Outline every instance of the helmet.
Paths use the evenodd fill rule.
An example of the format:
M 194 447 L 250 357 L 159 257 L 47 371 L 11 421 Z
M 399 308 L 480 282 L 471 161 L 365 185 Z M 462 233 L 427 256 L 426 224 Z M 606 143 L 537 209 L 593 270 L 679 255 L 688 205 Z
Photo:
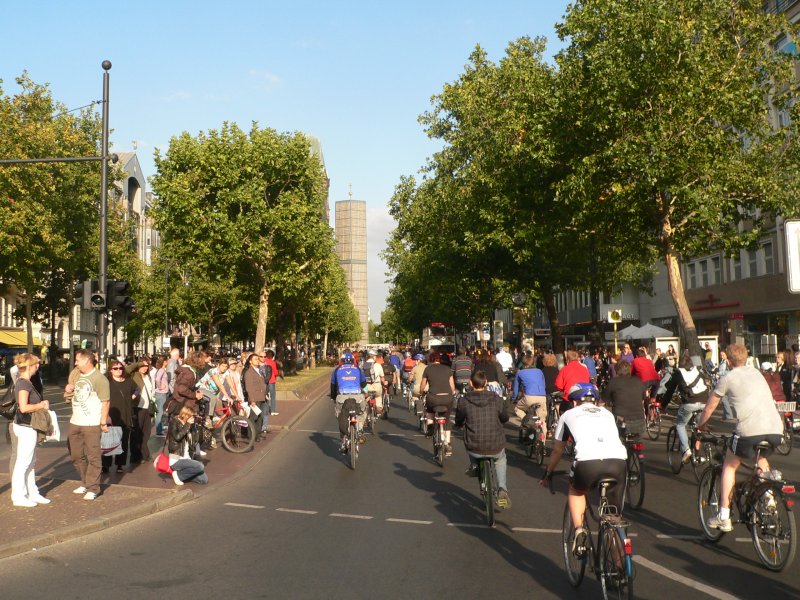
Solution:
M 407 350 L 404 354 L 405 358 L 409 358 L 411 357 L 411 353 L 408 351 Z
M 424 358 L 425 358 L 423 354 L 416 354 L 414 357 L 415 360 L 424 360 Z
M 342 362 L 345 364 L 353 364 L 354 360 L 354 357 L 352 353 L 346 352 L 342 355 Z
M 369 349 L 368 351 L 368 355 L 371 356 L 377 356 L 377 353 L 375 349 Z
M 761 363 L 761 369 L 765 371 L 773 371 L 774 369 L 772 363 L 765 361 Z
M 582 402 L 587 401 L 594 402 L 599 398 L 600 394 L 596 386 L 591 383 L 577 383 L 570 388 L 568 395 L 569 400 Z

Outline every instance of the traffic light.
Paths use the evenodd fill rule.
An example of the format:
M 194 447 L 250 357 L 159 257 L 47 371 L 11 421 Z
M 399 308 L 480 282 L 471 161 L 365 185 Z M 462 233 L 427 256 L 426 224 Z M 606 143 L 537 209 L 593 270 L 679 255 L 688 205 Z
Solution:
M 106 307 L 106 295 L 104 292 L 97 290 L 99 291 L 92 291 L 90 298 L 90 308 L 93 310 L 104 310 Z M 91 287 L 95 288 L 96 284 Z M 94 284 L 94 280 L 92 283 Z
M 121 280 L 108 280 L 106 288 L 106 300 L 108 308 L 112 310 L 126 310 L 132 307 L 133 302 L 130 296 L 131 286 L 127 281 Z
M 93 307 L 93 290 L 97 289 L 98 280 L 87 280 L 76 284 L 75 284 L 73 296 L 74 303 L 80 305 L 83 310 L 91 310 Z

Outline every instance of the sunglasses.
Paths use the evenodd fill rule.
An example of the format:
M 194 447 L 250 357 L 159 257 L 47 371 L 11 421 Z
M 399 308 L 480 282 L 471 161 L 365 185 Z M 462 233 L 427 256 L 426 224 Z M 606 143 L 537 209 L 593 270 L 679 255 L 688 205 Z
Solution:
M 111 370 L 113 371 L 116 370 L 123 370 L 123 368 L 118 366 L 114 366 L 116 367 L 111 367 L 110 371 Z

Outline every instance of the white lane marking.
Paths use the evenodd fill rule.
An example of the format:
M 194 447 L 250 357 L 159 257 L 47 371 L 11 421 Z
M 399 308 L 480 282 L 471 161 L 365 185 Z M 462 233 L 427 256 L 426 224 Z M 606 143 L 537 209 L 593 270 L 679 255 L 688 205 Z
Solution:
M 333 435 L 334 434 L 339 435 L 339 431 L 334 431 L 322 430 L 324 431 L 305 429 L 294 429 L 296 430 L 291 430 L 296 432 L 311 433 L 325 434 L 329 434 Z
M 719 600 L 739 600 L 736 596 L 727 593 L 723 591 L 700 582 L 696 581 L 664 567 L 643 557 L 643 556 L 634 554 L 633 559 L 636 563 L 657 573 L 681 583 L 691 588 L 709 595 Z
M 447 526 L 453 527 L 468 528 L 488 528 L 488 525 L 484 524 L 464 523 L 447 523 Z
M 318 511 L 308 510 L 295 509 L 283 508 L 275 508 L 276 511 L 301 514 L 314 515 L 318 514 Z
M 750 542 L 753 540 L 750 538 L 737 538 L 739 537 L 735 538 L 735 542 Z
M 389 522 L 401 523 L 414 524 L 429 525 L 433 523 L 433 521 L 419 520 L 406 519 L 394 518 L 386 518 L 386 521 Z
M 382 433 L 382 432 L 378 435 L 389 437 L 389 436 L 400 437 L 406 437 L 406 434 L 402 433 Z
M 695 535 L 687 534 L 675 534 L 671 535 L 663 534 L 658 534 L 655 536 L 659 539 L 666 539 L 689 540 L 703 540 L 704 536 Z
M 512 527 L 512 531 L 518 532 L 541 533 L 549 533 L 553 534 L 558 533 L 560 534 L 563 531 L 559 529 L 546 529 L 538 528 L 516 527 Z
M 372 516 L 337 513 L 330 513 L 329 516 L 332 517 L 346 518 L 355 519 L 370 520 L 375 517 Z
M 228 502 L 224 505 L 228 506 L 244 508 L 257 509 L 264 509 L 265 507 L 266 506 L 257 505 L 245 504 Z

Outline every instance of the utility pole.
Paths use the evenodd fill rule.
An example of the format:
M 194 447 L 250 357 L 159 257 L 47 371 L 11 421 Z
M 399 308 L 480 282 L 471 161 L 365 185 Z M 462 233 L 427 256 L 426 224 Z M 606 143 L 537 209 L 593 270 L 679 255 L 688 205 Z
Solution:
M 108 157 L 109 135 L 109 71 L 112 66 L 110 61 L 104 60 L 102 64 L 103 72 L 102 144 L 101 149 L 101 196 L 100 205 L 99 268 L 98 277 L 99 289 L 105 293 L 107 282 L 107 237 L 108 205 Z M 103 312 L 99 310 L 97 314 L 98 332 L 98 356 L 100 361 L 106 362 L 107 321 Z

